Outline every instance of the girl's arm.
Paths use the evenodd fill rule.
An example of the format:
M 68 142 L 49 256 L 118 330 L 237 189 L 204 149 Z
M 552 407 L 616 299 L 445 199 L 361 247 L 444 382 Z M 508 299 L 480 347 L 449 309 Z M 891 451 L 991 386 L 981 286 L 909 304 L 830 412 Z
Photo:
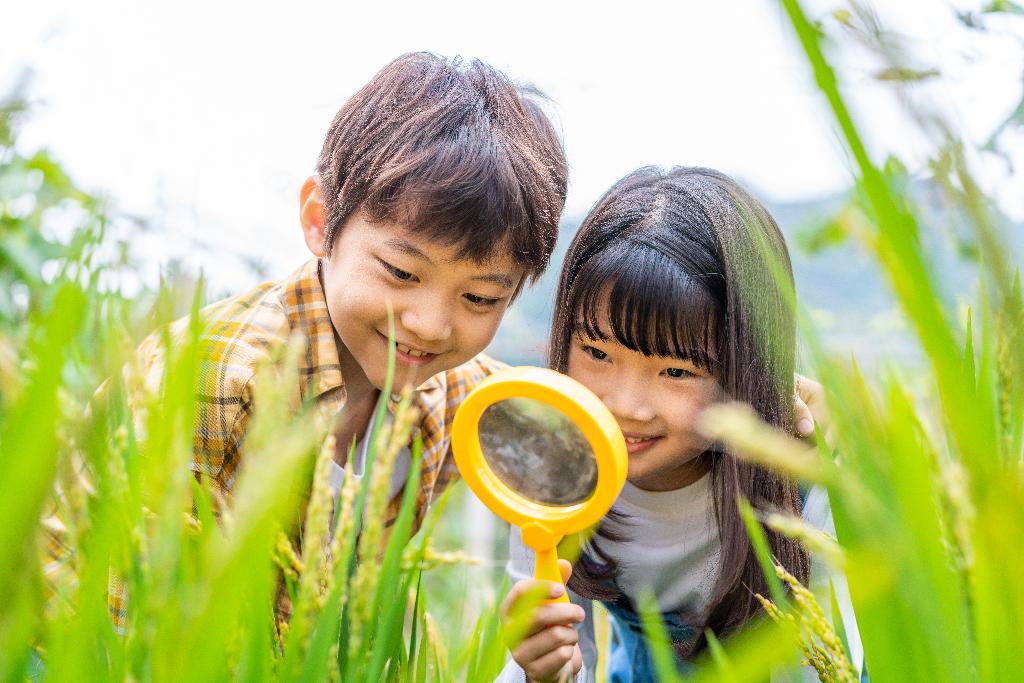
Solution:
M 824 612 L 831 617 L 833 624 L 840 620 L 845 631 L 853 666 L 858 677 L 862 674 L 864 660 L 864 651 L 859 632 L 845 575 L 840 571 L 827 565 L 821 560 L 812 555 L 809 587 L 817 599 Z M 810 489 L 803 505 L 802 516 L 809 525 L 835 538 L 836 533 L 827 491 L 822 486 L 815 486 Z M 830 588 L 834 591 L 839 614 L 831 614 L 831 601 Z M 807 680 L 818 680 L 814 677 Z
M 593 626 L 592 602 L 569 591 L 570 602 L 583 610 L 583 621 L 573 625 L 578 637 L 578 644 L 584 664 L 574 679 L 576 683 L 594 683 L 594 674 L 597 657 Z M 521 542 L 521 534 L 518 528 L 512 527 L 510 531 L 510 557 L 507 569 L 510 579 L 514 585 L 524 581 L 532 581 L 534 560 L 533 552 Z M 524 683 L 528 680 L 524 671 L 510 654 L 504 668 L 495 683 Z

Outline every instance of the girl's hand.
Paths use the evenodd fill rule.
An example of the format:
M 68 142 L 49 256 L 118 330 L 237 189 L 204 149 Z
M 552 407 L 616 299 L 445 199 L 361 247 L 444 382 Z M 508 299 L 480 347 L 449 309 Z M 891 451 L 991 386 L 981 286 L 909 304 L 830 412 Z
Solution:
M 833 438 L 832 427 L 822 385 L 814 380 L 796 374 L 796 394 L 794 400 L 794 421 L 797 433 L 801 438 L 813 441 L 816 426 L 819 433 L 823 434 L 826 444 L 831 448 L 833 444 Z
M 553 582 L 524 579 L 515 584 L 502 604 L 502 623 L 507 645 L 515 661 L 525 672 L 528 680 L 537 683 L 558 683 L 560 673 L 570 661 L 573 676 L 582 668 L 582 656 L 578 644 L 578 636 L 572 625 L 583 621 L 584 613 L 582 607 L 569 602 L 544 603 L 544 601 L 560 597 L 565 590 L 564 585 Z M 558 560 L 564 581 L 571 575 L 571 564 L 565 560 Z

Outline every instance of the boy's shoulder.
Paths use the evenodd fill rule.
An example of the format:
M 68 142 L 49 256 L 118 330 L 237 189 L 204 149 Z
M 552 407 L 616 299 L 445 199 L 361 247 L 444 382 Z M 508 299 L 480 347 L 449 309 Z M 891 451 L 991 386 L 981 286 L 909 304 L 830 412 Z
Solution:
M 435 429 L 442 431 L 437 436 L 447 438 L 456 410 L 465 398 L 471 392 L 492 373 L 509 366 L 481 352 L 466 362 L 432 377 L 422 388 L 444 387 L 443 393 L 434 393 L 433 405 L 428 408 L 438 419 L 433 422 L 425 419 L 424 426 L 433 425 Z
M 484 353 L 479 353 L 468 361 L 445 372 L 449 394 L 453 391 L 466 392 L 470 391 L 491 374 L 499 370 L 509 367 L 506 363 L 495 359 Z
M 242 396 L 260 364 L 266 360 L 294 334 L 302 334 L 313 352 L 302 354 L 311 360 L 301 369 L 306 376 L 318 368 L 317 344 L 326 338 L 333 352 L 333 331 L 318 274 L 318 260 L 311 259 L 289 276 L 281 280 L 266 282 L 244 293 L 212 303 L 201 310 L 202 326 L 198 394 L 201 402 L 206 399 L 214 403 L 229 397 Z M 333 367 L 337 365 L 336 353 L 324 361 Z
M 215 477 L 223 476 L 228 487 L 238 458 L 238 449 L 244 436 L 246 419 L 252 411 L 252 384 L 257 368 L 294 334 L 302 334 L 309 349 L 300 356 L 300 382 L 295 391 L 296 402 L 341 383 L 331 324 L 318 274 L 318 260 L 311 259 L 287 278 L 264 283 L 244 293 L 209 304 L 200 311 L 201 322 L 199 367 L 197 376 L 194 445 L 194 469 Z M 139 348 L 139 359 L 148 390 L 157 392 L 164 373 L 164 349 L 159 335 L 153 335 Z M 172 324 L 170 340 L 183 338 L 188 328 L 188 318 Z

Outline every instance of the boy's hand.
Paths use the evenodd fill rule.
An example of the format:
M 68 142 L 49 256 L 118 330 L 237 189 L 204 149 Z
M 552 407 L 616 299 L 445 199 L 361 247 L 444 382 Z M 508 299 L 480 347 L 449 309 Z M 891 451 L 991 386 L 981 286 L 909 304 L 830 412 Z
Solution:
M 578 636 L 572 625 L 583 621 L 584 613 L 582 607 L 569 602 L 543 602 L 559 597 L 565 590 L 564 586 L 553 582 L 524 579 L 515 584 L 502 604 L 502 622 L 505 639 L 513 658 L 526 674 L 528 680 L 537 683 L 558 683 L 560 674 L 567 663 L 571 661 L 571 671 L 574 676 L 582 668 L 582 656 L 578 644 Z M 571 575 L 571 564 L 565 560 L 558 560 L 564 581 Z
M 798 437 L 812 440 L 815 435 L 815 426 L 824 437 L 827 445 L 832 448 L 834 439 L 822 384 L 798 374 L 796 374 L 796 394 L 794 398 L 794 420 Z

